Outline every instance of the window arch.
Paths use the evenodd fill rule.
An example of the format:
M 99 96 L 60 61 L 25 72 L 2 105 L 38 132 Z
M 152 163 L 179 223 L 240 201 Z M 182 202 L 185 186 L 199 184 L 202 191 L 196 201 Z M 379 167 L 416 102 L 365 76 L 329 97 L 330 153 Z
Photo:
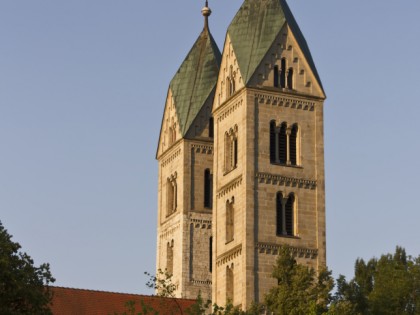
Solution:
M 212 208 L 212 195 L 213 177 L 211 173 L 210 169 L 206 169 L 204 173 L 204 207 L 207 208 Z
M 286 59 L 284 58 L 282 58 L 281 61 L 280 79 L 280 87 L 285 88 L 286 86 Z
M 226 302 L 230 301 L 232 304 L 234 303 L 233 298 L 234 300 L 234 267 L 233 262 L 231 265 L 226 266 Z
M 286 164 L 287 162 L 287 150 L 288 152 L 287 145 L 287 123 L 282 123 L 279 130 L 278 143 L 279 159 L 279 163 Z
M 166 183 L 167 191 L 167 216 L 169 216 L 176 211 L 177 207 L 177 189 L 176 176 L 176 172 L 174 175 L 170 176 L 167 180 L 167 185 Z
M 290 149 L 290 161 L 291 165 L 298 165 L 298 142 L 297 144 L 298 138 L 298 131 L 299 131 L 297 123 L 296 125 L 295 123 L 292 127 L 290 135 L 290 141 L 289 145 Z
M 277 157 L 278 153 L 277 146 L 276 147 L 277 132 L 276 127 L 276 123 L 274 120 L 270 122 L 270 162 L 272 163 L 276 163 L 278 159 Z
M 295 212 L 295 207 L 296 199 L 293 193 L 290 194 L 285 198 L 282 192 L 278 192 L 276 196 L 276 234 L 279 236 L 294 236 L 295 234 L 294 220 Z
M 236 124 L 235 127 L 230 129 L 229 132 L 225 132 L 225 173 L 227 173 L 231 171 L 237 167 L 238 161 L 238 128 Z
M 228 243 L 234 240 L 234 197 L 232 197 L 232 199 L 226 201 L 226 243 Z
M 291 68 L 288 70 L 287 77 L 287 87 L 288 89 L 292 89 L 294 88 L 293 83 L 293 75 L 294 73 L 293 68 Z
M 168 273 L 168 274 L 172 275 L 173 273 L 173 254 L 174 240 L 171 240 L 173 241 L 167 243 L 167 262 L 166 269 Z
M 286 231 L 286 235 L 291 236 L 295 235 L 294 234 L 294 222 L 295 202 L 295 195 L 292 193 L 288 196 L 285 208 L 285 219 Z
M 300 148 L 299 137 L 299 129 L 298 124 L 294 124 L 290 128 L 285 121 L 279 126 L 276 125 L 276 120 L 271 120 L 269 127 L 270 162 L 274 164 L 278 164 L 291 165 L 295 166 L 299 165 L 299 153 Z

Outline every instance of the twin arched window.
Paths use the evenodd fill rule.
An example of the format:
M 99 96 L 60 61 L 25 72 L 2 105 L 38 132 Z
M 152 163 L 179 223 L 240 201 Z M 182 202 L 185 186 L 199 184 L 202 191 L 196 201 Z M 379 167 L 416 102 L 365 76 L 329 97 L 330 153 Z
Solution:
M 274 81 L 273 83 L 274 87 L 278 87 L 292 89 L 294 88 L 294 83 L 293 78 L 294 72 L 292 67 L 291 66 L 288 70 L 287 68 L 286 59 L 282 57 L 281 61 L 281 65 L 280 70 L 278 65 L 274 66 Z
M 276 199 L 276 234 L 279 236 L 295 236 L 294 220 L 295 212 L 295 207 L 296 199 L 294 194 L 292 193 L 285 197 L 282 192 L 278 192 Z
M 270 122 L 270 162 L 272 163 L 288 165 L 298 165 L 298 135 L 299 129 L 297 124 L 292 125 L 289 129 L 286 122 L 281 123 L 278 127 L 275 120 Z

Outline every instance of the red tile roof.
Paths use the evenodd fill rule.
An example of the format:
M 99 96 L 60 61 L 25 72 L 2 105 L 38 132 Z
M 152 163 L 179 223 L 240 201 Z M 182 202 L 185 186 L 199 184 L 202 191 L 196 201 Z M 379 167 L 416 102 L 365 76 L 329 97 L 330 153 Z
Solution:
M 131 301 L 135 302 L 136 310 L 141 312 L 141 300 L 146 305 L 150 306 L 154 309 L 158 311 L 160 315 L 175 315 L 186 314 L 186 309 L 195 303 L 195 300 L 164 298 L 153 296 L 138 295 L 88 290 L 57 287 L 51 287 L 53 295 L 51 308 L 53 315 L 106 315 L 121 314 L 127 311 L 126 303 Z

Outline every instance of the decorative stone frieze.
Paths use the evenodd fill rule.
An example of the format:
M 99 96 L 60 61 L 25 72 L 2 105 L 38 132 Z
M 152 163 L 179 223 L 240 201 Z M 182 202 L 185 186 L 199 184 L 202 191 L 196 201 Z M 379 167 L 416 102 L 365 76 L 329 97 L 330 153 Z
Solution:
M 304 110 L 309 111 L 313 111 L 315 106 L 315 103 L 311 101 L 307 100 L 299 100 L 280 96 L 276 96 L 267 94 L 256 94 L 255 97 L 257 99 L 260 104 L 264 104 L 268 105 L 288 107 L 296 109 Z
M 164 167 L 176 159 L 181 153 L 181 149 L 179 147 L 179 149 L 174 152 L 175 153 L 170 154 L 167 158 L 162 161 L 162 167 Z
M 163 230 L 160 234 L 160 239 L 166 239 L 173 235 L 180 227 L 180 223 L 179 221 L 175 223 L 175 224 L 168 227 Z
M 217 258 L 216 263 L 218 267 L 227 263 L 228 263 L 234 259 L 242 254 L 242 244 L 240 244 L 227 252 L 221 255 Z
M 209 145 L 191 144 L 191 148 L 195 151 L 193 152 L 204 154 L 213 154 L 213 146 Z
M 194 224 L 192 225 L 197 229 L 211 229 L 212 223 L 212 221 L 210 220 L 199 219 L 195 219 L 191 218 L 190 220 L 190 224 Z
M 195 285 L 207 286 L 211 286 L 212 282 L 211 280 L 198 280 L 192 279 L 190 282 Z
M 274 174 L 266 173 L 259 173 L 259 172 L 255 174 L 259 181 L 259 183 L 276 185 L 281 186 L 288 186 L 301 188 L 314 190 L 317 186 L 317 182 L 314 180 L 303 179 L 288 177 L 283 176 Z
M 296 247 L 289 247 L 290 250 L 294 257 L 315 259 L 316 258 L 318 254 L 318 250 L 316 249 L 312 249 Z M 256 243 L 256 247 L 259 253 L 262 254 L 274 255 L 278 255 L 280 250 L 283 246 L 282 245 L 265 243 Z
M 217 198 L 220 198 L 224 196 L 233 190 L 238 187 L 242 184 L 242 174 L 231 181 L 227 184 L 220 188 L 217 194 Z
M 220 122 L 224 120 L 224 119 L 228 117 L 233 113 L 243 104 L 243 100 L 241 98 L 240 100 L 227 107 L 226 109 L 221 112 L 217 119 L 219 123 Z

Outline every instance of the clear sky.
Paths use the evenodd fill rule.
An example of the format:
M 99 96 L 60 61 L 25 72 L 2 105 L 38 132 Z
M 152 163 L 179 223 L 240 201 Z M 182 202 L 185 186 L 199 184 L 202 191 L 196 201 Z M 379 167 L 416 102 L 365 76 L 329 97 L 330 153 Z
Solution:
M 9 231 L 37 263 L 49 262 L 59 286 L 148 294 L 143 272 L 155 270 L 157 191 L 157 165 L 155 153 L 168 84 L 204 26 L 200 12 L 205 0 L 148 1 L 142 0 L 36 0 L 1 0 L 0 5 L 0 219 Z M 351 275 L 355 259 L 359 257 L 368 258 L 392 251 L 396 245 L 404 246 L 410 254 L 420 255 L 419 141 L 420 93 L 420 0 L 389 1 L 375 0 L 289 0 L 290 6 L 307 40 L 328 96 L 325 107 L 325 141 L 327 192 L 327 238 L 328 264 L 335 274 Z M 221 49 L 227 27 L 243 0 L 209 0 L 213 13 L 210 19 L 211 30 Z

